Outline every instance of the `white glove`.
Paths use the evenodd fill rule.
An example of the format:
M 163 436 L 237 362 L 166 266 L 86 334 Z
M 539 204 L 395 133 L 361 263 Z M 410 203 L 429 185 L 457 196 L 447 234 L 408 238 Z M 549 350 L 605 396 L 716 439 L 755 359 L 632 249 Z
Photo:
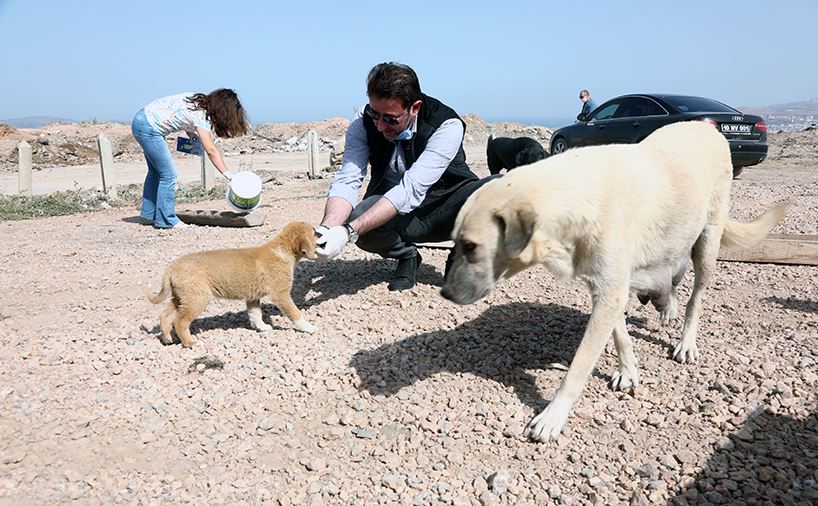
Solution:
M 349 234 L 345 227 L 341 225 L 337 225 L 328 229 L 320 225 L 316 230 L 320 235 L 316 242 L 319 247 L 316 251 L 318 261 L 325 262 L 334 258 L 340 254 L 348 242 L 349 238 Z M 321 232 L 322 229 L 326 231 Z
M 221 174 L 227 179 L 230 180 L 235 176 L 235 172 L 231 171 L 226 171 Z

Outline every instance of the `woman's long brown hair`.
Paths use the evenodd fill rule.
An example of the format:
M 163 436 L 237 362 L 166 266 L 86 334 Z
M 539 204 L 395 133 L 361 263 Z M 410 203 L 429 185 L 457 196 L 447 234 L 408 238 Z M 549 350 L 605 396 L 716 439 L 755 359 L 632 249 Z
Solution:
M 211 124 L 217 136 L 224 138 L 232 138 L 247 134 L 249 127 L 244 109 L 235 91 L 231 89 L 220 88 L 206 95 L 202 93 L 195 93 L 188 101 L 196 109 L 205 111 L 206 117 Z

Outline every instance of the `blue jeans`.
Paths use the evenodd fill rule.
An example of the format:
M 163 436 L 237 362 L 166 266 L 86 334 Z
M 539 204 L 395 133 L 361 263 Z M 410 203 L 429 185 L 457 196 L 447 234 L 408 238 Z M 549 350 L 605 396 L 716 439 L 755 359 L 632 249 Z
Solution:
M 175 188 L 177 173 L 170 152 L 163 135 L 155 130 L 148 122 L 143 110 L 139 110 L 132 122 L 132 133 L 144 152 L 148 167 L 148 171 L 144 183 L 142 204 L 140 215 L 143 219 L 153 221 L 156 228 L 170 228 L 180 221 L 175 212 Z

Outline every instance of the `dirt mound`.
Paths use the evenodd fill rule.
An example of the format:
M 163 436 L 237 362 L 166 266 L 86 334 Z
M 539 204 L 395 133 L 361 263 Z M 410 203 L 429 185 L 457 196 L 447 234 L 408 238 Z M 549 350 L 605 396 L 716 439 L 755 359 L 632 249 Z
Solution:
M 466 114 L 462 118 L 466 124 L 465 143 L 485 143 L 490 135 L 497 137 L 529 137 L 539 141 L 547 150 L 551 135 L 555 129 L 551 128 L 547 128 L 540 125 L 527 125 L 518 123 L 502 122 L 488 123 L 478 116 L 473 114 Z
M 0 170 L 13 171 L 17 169 L 18 156 L 17 143 L 25 139 L 32 147 L 32 156 L 35 169 L 91 164 L 98 162 L 97 135 L 104 133 L 112 144 L 114 161 L 130 161 L 142 158 L 142 152 L 132 135 L 129 125 L 118 123 L 51 124 L 37 129 L 14 129 L 5 125 L 0 132 Z M 269 123 L 256 126 L 248 136 L 232 139 L 215 139 L 224 154 L 229 155 L 280 152 L 307 151 L 307 135 L 311 130 L 317 132 L 320 150 L 337 154 L 343 153 L 346 129 L 351 121 L 344 118 L 332 118 L 321 121 L 298 123 Z M 462 117 L 467 125 L 465 143 L 484 143 L 489 135 L 514 137 L 525 136 L 535 138 L 546 145 L 552 130 L 540 126 L 509 123 L 487 123 L 477 115 L 469 114 Z M 166 139 L 173 157 L 185 156 L 175 151 L 177 134 L 172 134 Z
M 16 133 L 16 129 L 4 123 L 0 123 L 0 139 L 11 136 Z

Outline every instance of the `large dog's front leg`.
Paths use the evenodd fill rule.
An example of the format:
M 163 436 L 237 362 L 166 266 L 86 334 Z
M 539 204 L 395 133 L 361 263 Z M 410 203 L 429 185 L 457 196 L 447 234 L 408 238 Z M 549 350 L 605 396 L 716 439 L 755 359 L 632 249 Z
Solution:
M 622 318 L 630 284 L 623 282 L 614 287 L 607 286 L 598 288 L 592 287 L 593 294 L 593 306 L 590 319 L 574 358 L 554 398 L 544 410 L 531 421 L 528 427 L 529 436 L 535 441 L 543 441 L 555 439 L 561 433 L 573 405 L 579 397 L 587 381 L 613 330 L 618 318 Z

